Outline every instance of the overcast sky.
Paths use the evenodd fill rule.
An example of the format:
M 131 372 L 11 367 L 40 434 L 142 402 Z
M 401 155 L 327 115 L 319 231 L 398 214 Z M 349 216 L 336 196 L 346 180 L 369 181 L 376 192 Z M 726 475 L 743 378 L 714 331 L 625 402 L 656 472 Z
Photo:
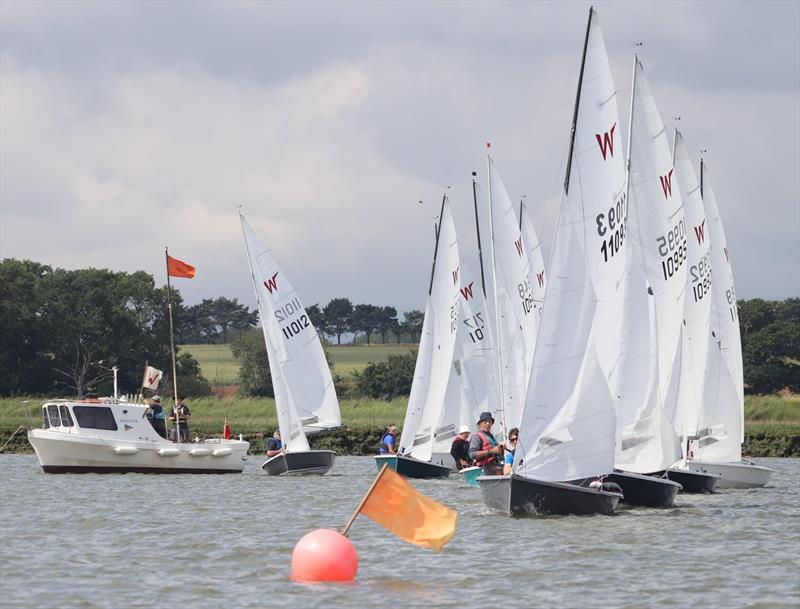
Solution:
M 401 311 L 424 308 L 433 244 L 433 221 L 444 189 L 448 184 L 463 250 L 473 250 L 471 171 L 485 183 L 485 142 L 492 142 L 492 154 L 512 199 L 524 194 L 538 232 L 548 246 L 558 203 L 589 3 L 576 2 L 254 2 L 3 2 L 0 8 L 0 254 L 70 269 L 96 267 L 122 271 L 146 270 L 165 283 L 163 250 L 198 267 L 196 279 L 175 281 L 188 304 L 223 295 L 255 307 L 237 212 L 239 204 L 308 305 L 344 296 L 358 303 L 395 306 Z M 800 2 L 596 2 L 618 90 L 622 127 L 626 132 L 632 53 L 640 54 L 666 126 L 678 125 L 693 156 L 703 148 L 726 229 L 739 297 L 779 299 L 800 294 Z

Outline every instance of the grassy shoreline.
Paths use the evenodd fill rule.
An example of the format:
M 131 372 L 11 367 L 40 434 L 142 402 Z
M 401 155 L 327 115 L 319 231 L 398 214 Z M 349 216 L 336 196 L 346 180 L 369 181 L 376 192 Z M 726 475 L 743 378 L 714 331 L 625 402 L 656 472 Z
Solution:
M 775 396 L 747 396 L 745 402 L 745 429 L 748 455 L 755 457 L 800 457 L 800 396 L 785 397 Z M 203 438 L 220 436 L 224 417 L 228 418 L 234 434 L 241 434 L 251 442 L 251 453 L 263 453 L 264 440 L 277 426 L 274 400 L 267 398 L 223 398 L 211 397 L 187 401 L 192 413 L 191 432 Z M 375 454 L 381 431 L 391 424 L 402 425 L 407 401 L 404 397 L 389 402 L 369 399 L 339 401 L 345 428 L 322 436 L 311 436 L 310 443 L 317 448 L 331 448 L 344 455 Z M 40 408 L 45 399 L 40 397 L 0 398 L 0 447 L 4 444 L 19 426 L 27 429 L 41 426 Z M 3 452 L 32 452 L 25 435 L 21 430 Z

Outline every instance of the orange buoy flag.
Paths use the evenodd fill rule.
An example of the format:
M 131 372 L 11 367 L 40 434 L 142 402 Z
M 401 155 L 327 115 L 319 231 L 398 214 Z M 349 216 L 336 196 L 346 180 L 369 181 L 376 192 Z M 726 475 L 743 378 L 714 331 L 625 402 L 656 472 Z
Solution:
M 372 491 L 362 506 L 360 512 L 407 542 L 439 551 L 453 537 L 456 528 L 457 512 L 418 492 L 405 479 L 390 468 L 385 467 Z
M 196 271 L 195 267 L 171 256 L 167 255 L 167 259 L 168 275 L 173 277 L 192 278 L 196 275 Z

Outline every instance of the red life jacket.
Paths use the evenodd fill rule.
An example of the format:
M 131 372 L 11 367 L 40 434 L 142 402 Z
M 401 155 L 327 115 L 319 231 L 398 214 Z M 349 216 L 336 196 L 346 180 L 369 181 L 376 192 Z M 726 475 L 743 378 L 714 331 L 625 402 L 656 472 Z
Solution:
M 483 458 L 479 458 L 475 460 L 475 466 L 484 467 L 482 466 L 498 463 L 498 457 L 495 455 L 489 455 Z M 490 440 L 488 435 L 481 431 L 475 433 L 477 433 L 481 439 L 482 445 L 479 451 L 487 451 L 494 447 Z

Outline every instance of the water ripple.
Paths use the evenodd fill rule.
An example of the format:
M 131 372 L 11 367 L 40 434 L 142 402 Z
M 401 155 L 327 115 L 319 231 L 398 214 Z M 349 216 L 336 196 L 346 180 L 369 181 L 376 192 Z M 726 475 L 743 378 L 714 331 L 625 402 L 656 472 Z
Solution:
M 3 608 L 221 607 L 228 609 L 290 605 L 312 608 L 388 604 L 404 607 L 462 607 L 466 605 L 503 605 L 624 608 L 701 606 L 764 609 L 800 606 L 800 459 L 762 460 L 779 471 L 766 489 L 721 492 L 714 495 L 679 495 L 677 506 L 667 510 L 623 509 L 617 517 L 563 517 L 512 519 L 490 513 L 481 503 L 479 490 L 466 487 L 460 480 L 412 482 L 418 489 L 459 510 L 458 533 L 441 554 L 406 545 L 364 517 L 357 518 L 350 535 L 360 555 L 359 575 L 353 584 L 297 584 L 288 579 L 293 546 L 310 529 L 343 527 L 375 475 L 374 461 L 367 458 L 340 458 L 333 476 L 276 480 L 265 475 L 253 459 L 240 476 L 44 475 L 32 455 L 4 455 L 0 459 L 0 593 Z

